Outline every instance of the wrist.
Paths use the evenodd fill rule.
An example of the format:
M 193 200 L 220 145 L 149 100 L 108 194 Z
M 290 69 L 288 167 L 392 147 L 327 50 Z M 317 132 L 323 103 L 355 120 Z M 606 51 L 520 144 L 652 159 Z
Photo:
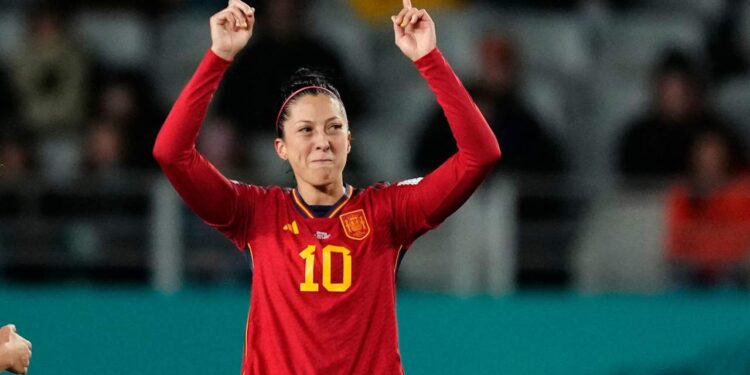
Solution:
M 225 50 L 223 50 L 214 46 L 211 46 L 211 51 L 217 56 L 227 61 L 233 61 L 234 58 L 236 54 Z
M 415 60 L 413 60 L 413 63 L 418 66 L 419 66 L 425 63 L 430 60 L 432 59 L 427 56 L 429 56 L 440 53 L 437 47 L 434 47 L 431 49 L 426 53 L 420 56 Z

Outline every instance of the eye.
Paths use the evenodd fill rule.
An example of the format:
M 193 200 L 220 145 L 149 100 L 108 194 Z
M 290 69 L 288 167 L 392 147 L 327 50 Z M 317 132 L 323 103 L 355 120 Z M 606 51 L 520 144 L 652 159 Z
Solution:
M 343 124 L 339 123 L 333 123 L 329 125 L 328 130 L 334 132 L 339 131 L 343 129 Z
M 312 127 L 310 126 L 304 126 L 298 129 L 298 131 L 299 133 L 306 134 L 311 132 L 312 131 Z

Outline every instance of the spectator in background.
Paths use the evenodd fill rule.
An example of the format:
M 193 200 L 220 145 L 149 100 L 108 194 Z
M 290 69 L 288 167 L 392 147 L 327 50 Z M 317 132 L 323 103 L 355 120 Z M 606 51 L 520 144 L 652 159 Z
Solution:
M 560 180 L 554 179 L 565 173 L 567 168 L 561 148 L 556 139 L 552 138 L 521 96 L 520 87 L 521 64 L 515 42 L 505 35 L 488 33 L 480 41 L 479 49 L 480 75 L 466 87 L 485 116 L 503 149 L 503 157 L 494 169 L 496 175 L 512 176 L 519 185 L 515 216 L 519 219 L 518 248 L 523 250 L 518 254 L 518 272 L 517 283 L 522 284 L 557 284 L 566 282 L 566 276 L 538 265 L 539 254 L 546 254 L 546 259 L 550 259 L 549 250 L 564 248 L 565 234 L 557 233 L 541 236 L 531 228 L 540 223 L 545 224 L 564 220 L 567 214 L 565 201 L 558 193 L 561 189 Z M 428 116 L 416 144 L 416 151 L 413 166 L 418 172 L 423 174 L 433 169 L 456 152 L 457 148 L 442 110 L 436 106 Z M 563 251 L 555 253 L 564 257 Z
M 88 92 L 88 73 L 86 61 L 69 34 L 67 28 L 67 19 L 63 6 L 52 2 L 41 2 L 29 8 L 27 23 L 28 28 L 24 47 L 15 62 L 14 69 L 15 86 L 20 104 L 20 115 L 34 135 L 35 142 L 39 144 L 41 170 L 46 177 L 63 181 L 72 176 L 71 172 L 78 159 L 79 133 L 86 115 L 86 100 Z
M 122 132 L 122 128 L 111 119 L 103 118 L 95 118 L 89 124 L 86 129 L 84 145 L 84 160 L 83 158 L 84 173 L 89 176 L 106 178 L 111 177 L 118 177 L 123 171 L 125 164 L 125 140 Z
M 203 127 L 197 142 L 197 149 L 219 169 L 225 173 L 229 171 L 236 171 L 244 167 L 244 159 L 242 153 L 242 148 L 236 130 L 229 121 L 223 119 L 213 118 L 206 121 Z
M 633 121 L 627 126 L 618 148 L 618 172 L 630 182 L 648 182 L 659 179 L 665 179 L 675 176 L 685 169 L 693 136 L 698 130 L 706 128 L 726 128 L 726 126 L 706 104 L 705 89 L 706 84 L 697 68 L 686 55 L 678 51 L 667 51 L 655 69 L 653 77 L 653 95 L 652 108 L 640 118 Z
M 135 170 L 146 170 L 155 169 L 156 165 L 151 156 L 151 145 L 157 133 L 152 124 L 161 122 L 165 116 L 157 107 L 156 102 L 151 93 L 155 91 L 142 73 L 126 71 L 115 74 L 106 80 L 98 92 L 96 102 L 97 107 L 96 116 L 97 120 L 111 123 L 117 129 L 122 141 L 123 162 L 125 167 Z
M 32 145 L 28 137 L 24 136 L 20 131 L 13 132 L 7 131 L 0 135 L 0 180 L 13 180 L 22 178 L 32 171 L 33 163 L 33 156 Z
M 28 30 L 23 50 L 15 62 L 14 75 L 16 88 L 20 96 L 22 115 L 39 137 L 61 137 L 70 136 L 80 129 L 86 114 L 85 107 L 88 85 L 88 74 L 86 60 L 68 33 L 66 15 L 61 5 L 45 2 L 30 8 L 27 18 Z
M 545 131 L 544 127 L 524 101 L 520 94 L 520 63 L 517 49 L 513 41 L 505 35 L 487 34 L 481 39 L 479 59 L 481 72 L 478 79 L 471 83 L 468 88 L 498 138 L 503 140 L 503 159 L 497 167 L 501 171 L 522 174 L 558 174 L 566 168 L 560 147 Z M 433 169 L 456 151 L 455 143 L 451 136 L 443 112 L 436 107 L 428 117 L 419 141 L 414 166 L 418 171 L 423 172 Z
M 339 59 L 331 49 L 305 31 L 308 2 L 300 0 L 266 0 L 253 4 L 264 17 L 260 17 L 258 31 L 247 48 L 240 53 L 228 71 L 217 94 L 216 103 L 219 116 L 225 117 L 238 126 L 241 133 L 246 134 L 260 131 L 264 131 L 271 135 L 276 114 L 274 109 L 279 107 L 281 99 L 267 93 L 277 91 L 300 66 L 305 66 L 325 73 L 329 76 L 340 79 L 335 84 L 339 87 L 343 97 L 356 98 L 362 95 L 352 95 L 353 84 L 348 81 Z M 356 118 L 362 107 L 362 102 L 350 99 L 346 104 L 350 121 Z
M 667 257 L 672 267 L 674 281 L 682 286 L 740 285 L 748 281 L 750 260 L 750 177 L 747 173 L 745 156 L 737 138 L 724 131 L 716 130 L 706 130 L 697 134 L 690 148 L 690 166 L 685 180 L 672 187 L 668 194 L 667 216 L 668 226 Z
M 565 164 L 560 147 L 553 138 L 549 136 L 535 114 L 522 99 L 519 88 L 520 84 L 520 63 L 516 46 L 509 37 L 490 33 L 484 36 L 480 43 L 480 76 L 467 87 L 478 105 L 486 116 L 493 131 L 499 139 L 503 140 L 503 160 L 498 164 L 497 171 L 521 176 L 550 175 L 562 173 L 565 169 Z M 417 145 L 414 167 L 420 172 L 432 170 L 456 151 L 455 142 L 451 136 L 442 110 L 436 107 L 428 117 Z

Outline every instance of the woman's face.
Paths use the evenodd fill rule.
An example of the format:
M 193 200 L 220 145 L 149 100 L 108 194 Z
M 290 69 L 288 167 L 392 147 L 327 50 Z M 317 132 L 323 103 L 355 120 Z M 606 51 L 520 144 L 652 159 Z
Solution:
M 317 187 L 328 185 L 334 183 L 343 183 L 342 175 L 351 146 L 347 120 L 340 101 L 324 94 L 314 95 L 309 94 L 300 97 L 286 108 L 289 115 L 284 124 L 284 139 L 276 138 L 275 145 L 277 153 L 283 160 L 288 160 L 298 182 L 305 182 Z
M 699 137 L 693 146 L 692 157 L 693 168 L 695 175 L 699 180 L 708 184 L 720 181 L 727 177 L 729 170 L 729 153 L 727 145 L 721 137 L 713 134 L 706 134 Z

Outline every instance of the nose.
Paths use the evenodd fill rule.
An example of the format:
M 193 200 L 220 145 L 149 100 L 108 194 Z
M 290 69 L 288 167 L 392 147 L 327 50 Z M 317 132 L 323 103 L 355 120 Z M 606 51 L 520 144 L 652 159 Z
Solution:
M 327 151 L 331 148 L 330 143 L 328 138 L 324 131 L 316 131 L 313 140 L 315 149 L 323 151 Z

